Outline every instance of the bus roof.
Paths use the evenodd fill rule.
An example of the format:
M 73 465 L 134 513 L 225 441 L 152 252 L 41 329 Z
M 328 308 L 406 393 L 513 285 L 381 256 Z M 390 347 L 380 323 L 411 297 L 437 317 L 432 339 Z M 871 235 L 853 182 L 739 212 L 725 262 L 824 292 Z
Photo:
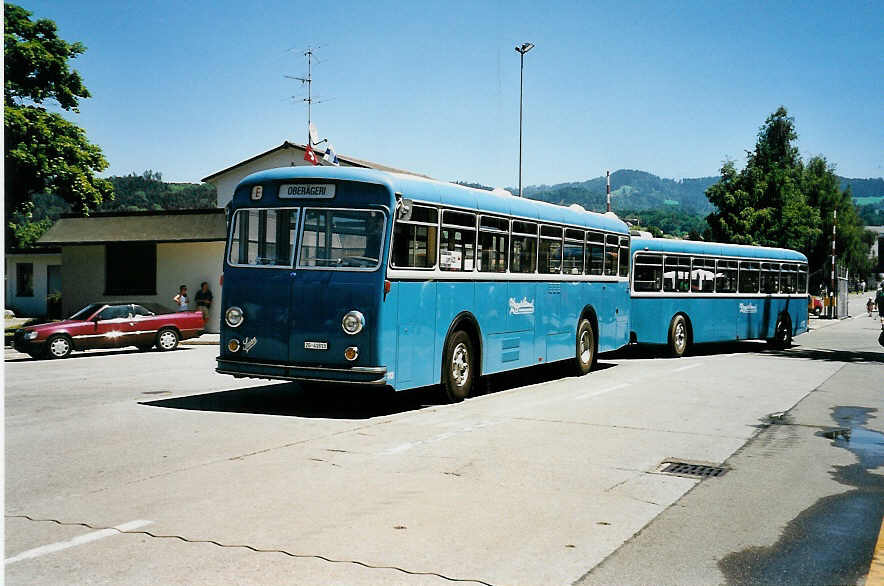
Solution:
M 401 193 L 403 198 L 411 199 L 492 213 L 524 217 L 543 222 L 552 222 L 599 229 L 628 234 L 628 226 L 613 214 L 602 214 L 585 210 L 578 206 L 566 207 L 536 200 L 516 197 L 507 193 L 493 192 L 425 178 L 417 176 L 362 168 L 327 166 L 298 166 L 264 170 L 247 176 L 240 182 L 240 186 L 295 179 L 324 179 L 371 183 L 385 186 L 393 193 Z
M 657 238 L 632 238 L 632 251 L 640 250 L 694 254 L 699 254 L 753 258 L 776 259 L 797 262 L 808 262 L 804 254 L 790 249 L 754 246 L 684 240 Z

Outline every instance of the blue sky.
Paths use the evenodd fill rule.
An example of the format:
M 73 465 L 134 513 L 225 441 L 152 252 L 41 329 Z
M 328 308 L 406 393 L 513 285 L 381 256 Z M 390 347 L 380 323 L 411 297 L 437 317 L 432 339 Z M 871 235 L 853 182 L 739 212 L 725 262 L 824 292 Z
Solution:
M 313 107 L 313 119 L 322 137 L 330 137 L 338 152 L 450 180 L 469 180 L 495 186 L 516 186 L 518 169 L 519 57 L 513 46 L 527 40 L 537 45 L 525 58 L 523 183 L 527 185 L 582 180 L 602 175 L 605 169 L 634 168 L 673 178 L 715 175 L 726 157 L 742 164 L 764 119 L 781 104 L 795 117 L 802 155 L 824 154 L 844 177 L 884 176 L 884 15 L 880 2 L 455 2 L 259 2 L 207 1 L 126 3 L 122 2 L 21 1 L 36 17 L 55 19 L 63 39 L 82 41 L 89 50 L 73 62 L 94 97 L 83 102 L 80 115 L 73 117 L 104 150 L 113 175 L 159 169 L 166 180 L 193 181 L 289 140 L 305 142 L 306 107 L 296 99 L 307 95 L 298 82 L 282 77 L 307 73 L 302 49 L 317 44 L 321 63 L 314 68 L 314 92 L 331 100 Z

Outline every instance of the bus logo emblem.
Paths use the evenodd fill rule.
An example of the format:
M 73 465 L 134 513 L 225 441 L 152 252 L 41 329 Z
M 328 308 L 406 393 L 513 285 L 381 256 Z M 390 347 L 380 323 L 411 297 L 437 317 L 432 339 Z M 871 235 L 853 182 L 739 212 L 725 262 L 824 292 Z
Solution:
M 257 341 L 256 337 L 252 337 L 251 339 L 247 338 L 244 339 L 242 345 L 244 352 L 247 353 L 256 345 Z
M 509 313 L 512 315 L 517 315 L 534 314 L 534 301 L 528 301 L 525 296 L 521 301 L 517 301 L 513 298 L 509 298 Z
M 753 314 L 757 313 L 757 306 L 750 303 L 746 304 L 740 303 L 739 308 L 740 313 L 747 314 Z

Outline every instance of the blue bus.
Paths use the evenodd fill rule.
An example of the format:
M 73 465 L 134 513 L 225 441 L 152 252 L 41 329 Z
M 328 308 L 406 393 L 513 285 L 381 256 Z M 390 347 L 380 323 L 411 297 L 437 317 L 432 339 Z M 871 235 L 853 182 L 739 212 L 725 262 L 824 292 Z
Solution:
M 631 342 L 667 345 L 672 356 L 681 357 L 693 343 L 754 339 L 766 339 L 776 348 L 790 347 L 793 336 L 808 331 L 808 271 L 807 258 L 801 253 L 785 249 L 654 238 L 633 238 L 631 242 Z
M 588 212 L 576 205 L 570 208 L 403 174 L 364 169 L 329 167 L 290 167 L 260 172 L 246 177 L 237 187 L 229 209 L 229 234 L 224 263 L 221 340 L 217 371 L 239 377 L 384 385 L 397 390 L 440 384 L 449 400 L 458 401 L 469 395 L 480 376 L 548 362 L 571 360 L 580 374 L 590 372 L 598 352 L 618 349 L 629 342 L 629 231 L 617 217 Z

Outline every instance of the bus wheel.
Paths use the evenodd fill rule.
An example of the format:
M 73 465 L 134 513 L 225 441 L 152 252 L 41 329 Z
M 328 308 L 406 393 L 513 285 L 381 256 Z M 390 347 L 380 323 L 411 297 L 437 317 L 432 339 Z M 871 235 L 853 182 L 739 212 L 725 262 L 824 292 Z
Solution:
M 672 319 L 669 330 L 668 340 L 668 344 L 670 355 L 674 357 L 680 357 L 684 355 L 688 347 L 688 330 L 686 321 L 684 316 L 679 314 Z
M 575 364 L 578 377 L 589 373 L 594 366 L 596 357 L 595 347 L 595 335 L 591 323 L 586 319 L 582 319 L 579 324 L 577 331 L 576 342 L 576 351 Z
M 791 347 L 792 341 L 791 324 L 789 318 L 780 317 L 777 321 L 775 328 L 774 337 L 767 342 L 774 348 L 779 349 L 787 349 Z
M 452 334 L 446 345 L 443 360 L 442 385 L 447 400 L 451 402 L 458 402 L 469 396 L 475 373 L 474 363 L 473 344 L 468 334 L 461 329 Z

